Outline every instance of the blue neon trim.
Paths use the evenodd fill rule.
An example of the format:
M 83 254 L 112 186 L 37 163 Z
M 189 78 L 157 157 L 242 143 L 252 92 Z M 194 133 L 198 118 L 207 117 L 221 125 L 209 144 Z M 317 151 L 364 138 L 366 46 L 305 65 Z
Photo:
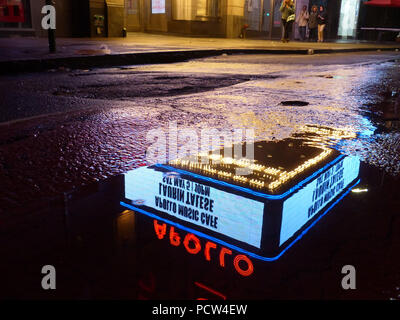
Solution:
M 121 205 L 135 211 L 139 212 L 157 220 L 159 220 L 167 223 L 182 230 L 192 233 L 204 238 L 211 240 L 224 246 L 245 254 L 256 259 L 269 262 L 278 260 L 283 254 L 305 235 L 308 231 L 340 201 L 356 186 L 360 183 L 360 178 L 356 183 L 349 187 L 347 191 L 327 208 L 324 213 L 323 213 L 315 220 L 301 233 L 285 248 L 275 257 L 265 257 L 258 255 L 214 237 L 172 221 L 169 220 L 148 212 L 144 210 L 123 202 L 122 200 L 120 203 Z
M 226 187 L 232 188 L 237 190 L 243 192 L 250 194 L 267 199 L 278 200 L 283 198 L 294 192 L 323 171 L 325 171 L 328 167 L 332 166 L 337 162 L 344 158 L 344 155 L 340 155 L 335 159 L 330 162 L 320 169 L 316 171 L 311 175 L 306 178 L 284 193 L 280 195 L 271 195 L 255 191 L 251 189 L 231 184 L 231 183 L 220 181 L 210 177 L 206 177 L 201 175 L 180 169 L 175 168 L 170 166 L 159 164 L 154 165 L 154 166 L 181 173 L 182 174 L 188 175 L 198 179 L 203 180 L 217 184 Z

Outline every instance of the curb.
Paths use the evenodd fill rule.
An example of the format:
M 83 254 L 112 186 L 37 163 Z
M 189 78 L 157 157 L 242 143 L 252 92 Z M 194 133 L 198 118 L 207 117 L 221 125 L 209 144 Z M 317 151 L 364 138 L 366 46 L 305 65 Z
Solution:
M 0 74 L 4 74 L 30 72 L 38 72 L 61 67 L 66 67 L 74 69 L 101 67 L 110 67 L 128 65 L 161 64 L 168 63 L 183 62 L 192 59 L 204 58 L 226 54 L 284 54 L 307 55 L 310 49 L 213 49 L 209 50 L 196 50 L 174 51 L 151 52 L 103 55 L 53 58 L 8 61 L 0 61 Z M 399 48 L 394 47 L 386 48 L 362 48 L 340 49 L 311 49 L 313 54 L 345 53 L 373 51 L 393 51 Z

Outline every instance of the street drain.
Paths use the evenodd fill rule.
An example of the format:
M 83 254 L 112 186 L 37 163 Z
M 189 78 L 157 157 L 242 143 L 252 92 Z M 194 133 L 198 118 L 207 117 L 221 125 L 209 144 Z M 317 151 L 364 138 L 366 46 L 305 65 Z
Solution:
M 305 106 L 309 105 L 309 103 L 304 101 L 282 101 L 280 104 L 284 106 Z

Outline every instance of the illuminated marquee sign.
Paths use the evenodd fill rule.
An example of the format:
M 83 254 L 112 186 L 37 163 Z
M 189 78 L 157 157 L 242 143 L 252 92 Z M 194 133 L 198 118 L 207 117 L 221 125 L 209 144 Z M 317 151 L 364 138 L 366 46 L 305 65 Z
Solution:
M 339 194 L 353 181 L 357 178 L 359 171 L 359 160 L 355 157 L 346 157 L 328 169 L 317 178 L 312 181 L 299 191 L 284 201 L 283 205 L 281 229 L 280 234 L 280 246 L 289 239 L 309 221 L 316 215 L 330 202 Z
M 216 163 L 195 163 L 182 159 L 173 161 L 166 165 L 156 165 L 149 167 L 143 167 L 125 174 L 125 200 L 121 203 L 130 209 L 143 213 L 158 221 L 166 222 L 193 234 L 258 259 L 266 261 L 276 260 L 296 241 L 339 201 L 357 184 L 360 163 L 357 157 L 340 155 L 336 150 L 307 145 L 296 139 L 288 139 L 277 143 L 265 142 L 255 143 L 255 157 L 256 161 L 234 160 L 213 155 L 209 156 L 218 158 Z M 244 168 L 252 168 L 252 173 L 240 179 L 234 174 L 237 167 Z
M 208 229 L 246 243 L 260 249 L 261 240 L 264 203 L 222 191 L 212 187 L 179 177 L 167 176 L 164 172 L 145 167 L 126 173 L 125 178 L 125 195 L 127 199 L 143 201 L 144 205 L 164 212 L 174 217 Z
M 152 6 L 152 14 L 164 14 L 166 13 L 165 8 L 165 0 L 151 0 Z

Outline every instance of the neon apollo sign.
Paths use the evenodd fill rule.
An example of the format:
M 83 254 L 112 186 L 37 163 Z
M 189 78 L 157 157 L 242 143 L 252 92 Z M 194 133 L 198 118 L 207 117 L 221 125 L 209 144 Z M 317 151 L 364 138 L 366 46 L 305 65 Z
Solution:
M 203 247 L 199 238 L 194 233 L 187 233 L 183 238 L 177 231 L 174 226 L 169 225 L 169 230 L 168 237 L 171 245 L 177 247 L 181 245 L 181 243 L 189 254 L 195 255 L 203 251 L 206 261 L 211 261 L 211 252 L 219 250 L 218 258 L 220 267 L 225 267 L 226 256 L 230 256 L 233 254 L 231 250 L 225 247 L 218 248 L 216 243 L 209 241 Z M 254 269 L 253 263 L 246 255 L 238 254 L 233 258 L 233 266 L 238 273 L 243 276 L 249 276 L 253 273 Z M 160 240 L 164 239 L 167 233 L 167 223 L 159 223 L 159 221 L 154 218 L 153 223 L 155 232 L 158 239 Z
M 356 185 L 360 164 L 358 158 L 332 154 L 329 162 L 322 166 L 317 166 L 316 170 L 285 192 L 280 194 L 270 194 L 217 179 L 212 177 L 167 165 L 155 165 L 151 167 L 144 167 L 128 172 L 125 176 L 125 196 L 127 201 L 121 202 L 125 207 L 152 217 L 157 238 L 161 240 L 168 237 L 172 246 L 183 245 L 189 254 L 203 253 L 206 260 L 210 260 L 210 251 L 219 250 L 219 265 L 225 266 L 225 256 L 233 254 L 232 249 L 240 253 L 233 259 L 233 265 L 238 273 L 245 276 L 252 274 L 253 266 L 250 258 L 266 261 L 274 261 L 280 257 Z M 273 223 L 270 217 L 280 217 L 280 224 Z M 187 235 L 178 235 L 177 229 L 187 232 Z M 205 245 L 201 245 L 200 238 L 208 240 Z M 280 177 L 287 177 L 283 172 Z M 275 234 L 275 238 L 271 238 L 271 234 Z M 222 247 L 217 249 L 217 243 Z

